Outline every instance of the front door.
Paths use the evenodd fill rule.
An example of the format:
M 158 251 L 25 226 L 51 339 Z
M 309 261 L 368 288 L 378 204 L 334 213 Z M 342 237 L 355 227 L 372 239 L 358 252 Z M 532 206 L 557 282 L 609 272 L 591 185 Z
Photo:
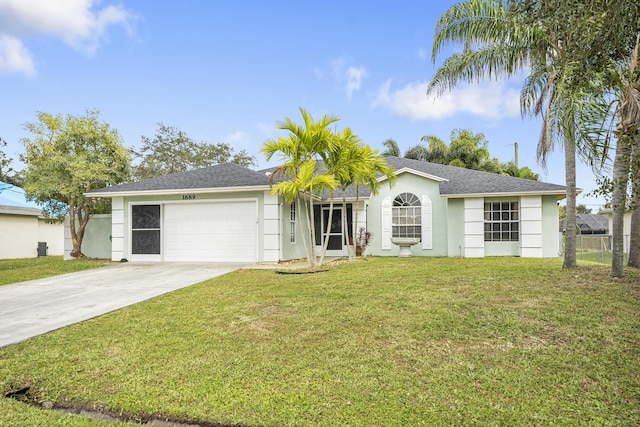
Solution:
M 326 256 L 342 256 L 347 254 L 344 246 L 345 242 L 343 226 L 343 211 L 342 206 L 334 206 L 330 224 L 329 221 L 330 205 L 324 205 L 322 206 L 314 206 L 316 243 L 316 248 L 318 255 L 321 254 L 325 240 L 328 236 L 328 242 Z M 351 213 L 351 205 L 347 205 L 347 213 L 348 223 L 350 227 L 352 222 L 350 217 Z M 349 229 L 349 236 L 352 230 Z
M 327 254 L 330 251 L 342 251 L 343 244 L 342 215 L 342 208 L 334 208 L 331 217 L 331 222 L 329 225 L 330 213 L 329 207 L 323 207 L 322 212 L 322 243 L 323 245 L 328 234 L 329 239 L 327 247 Z

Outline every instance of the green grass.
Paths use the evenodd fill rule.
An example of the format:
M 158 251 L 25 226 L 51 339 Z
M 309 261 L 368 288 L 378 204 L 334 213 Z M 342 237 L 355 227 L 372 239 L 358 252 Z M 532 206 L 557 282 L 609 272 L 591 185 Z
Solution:
M 35 258 L 0 260 L 0 286 L 25 281 L 85 270 L 100 267 L 109 264 L 109 261 L 101 260 L 77 259 L 64 261 L 62 256 L 50 256 Z
M 0 350 L 0 391 L 6 392 L 30 385 L 35 401 L 51 401 L 61 405 L 88 407 L 146 417 L 150 415 L 233 425 L 285 426 L 554 425 L 636 425 L 640 417 L 640 315 L 640 274 L 628 269 L 626 279 L 610 279 L 607 267 L 590 265 L 567 271 L 561 269 L 561 260 L 537 260 L 513 258 L 469 259 L 371 258 L 367 261 L 335 265 L 329 272 L 304 275 L 277 275 L 273 271 L 249 270 L 237 272 Z M 96 421 L 40 410 L 9 399 L 0 399 L 0 425 L 101 425 Z
M 576 255 L 577 261 L 588 261 L 606 265 L 611 266 L 612 260 L 612 251 L 603 251 L 587 250 L 581 251 L 579 250 Z M 623 262 L 626 266 L 628 260 L 628 256 L 625 252 L 623 255 Z

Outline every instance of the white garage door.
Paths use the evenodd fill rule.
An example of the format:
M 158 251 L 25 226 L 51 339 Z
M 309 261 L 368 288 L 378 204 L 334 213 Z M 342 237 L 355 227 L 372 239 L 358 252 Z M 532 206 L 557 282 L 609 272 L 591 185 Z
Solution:
M 257 209 L 256 202 L 242 202 L 227 201 L 214 203 L 168 204 L 164 206 L 164 261 L 192 262 L 256 262 L 257 246 Z

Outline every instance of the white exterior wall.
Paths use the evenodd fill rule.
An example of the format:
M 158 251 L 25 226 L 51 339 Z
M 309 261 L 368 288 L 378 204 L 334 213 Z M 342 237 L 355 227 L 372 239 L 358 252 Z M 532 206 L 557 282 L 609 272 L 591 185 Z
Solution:
M 391 196 L 384 198 L 381 204 L 381 250 L 386 251 L 390 251 L 392 246 L 391 240 L 392 236 L 392 227 L 391 223 L 392 207 L 392 201 Z
M 542 202 L 542 198 L 539 196 L 522 196 L 520 200 L 520 232 L 521 248 L 520 253 L 521 257 L 539 258 L 543 256 Z
M 47 242 L 47 256 L 60 256 L 64 255 L 64 223 L 47 223 L 44 219 L 40 218 L 38 220 L 38 242 Z
M 625 212 L 623 218 L 623 252 L 627 255 L 629 252 L 629 244 L 631 232 L 631 220 L 632 212 Z M 609 212 L 609 235 L 612 235 L 613 225 L 613 217 L 612 212 Z
M 112 197 L 112 239 L 111 243 L 112 247 L 111 252 L 111 257 L 112 261 L 119 261 L 124 258 L 124 242 L 125 238 L 124 215 L 124 197 Z
M 358 204 L 354 202 L 352 205 L 354 220 L 355 222 L 355 215 L 357 211 L 356 234 L 356 237 L 361 227 L 367 229 L 367 207 L 366 203 L 360 200 Z M 370 231 L 372 230 L 367 230 Z
M 280 213 L 281 209 L 277 195 L 272 195 L 270 191 L 265 191 L 264 195 L 263 216 L 264 229 L 263 230 L 263 254 L 262 261 L 269 263 L 276 263 L 280 260 L 281 252 L 281 226 Z
M 38 217 L 31 215 L 22 215 L 0 214 L 0 259 L 34 258 L 37 257 L 38 229 Z
M 483 198 L 468 198 L 464 200 L 464 241 L 463 256 L 469 258 L 479 258 L 484 257 L 484 200 Z

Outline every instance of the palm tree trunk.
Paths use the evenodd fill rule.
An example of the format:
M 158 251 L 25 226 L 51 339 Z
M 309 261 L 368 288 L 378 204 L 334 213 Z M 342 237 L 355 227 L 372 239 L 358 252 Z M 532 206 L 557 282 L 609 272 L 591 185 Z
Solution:
M 640 268 L 640 205 L 639 207 L 640 199 L 640 188 L 638 188 L 638 183 L 635 183 L 633 191 L 633 200 L 634 208 L 631 214 L 630 233 L 629 245 L 628 264 L 629 267 Z
M 318 265 L 323 265 L 326 254 L 327 249 L 331 230 L 332 226 L 333 212 L 334 198 L 334 194 L 331 194 L 329 209 L 328 226 L 327 224 L 328 229 L 324 231 L 326 232 L 325 238 L 323 242 L 323 246 L 321 255 L 320 260 Z M 322 206 L 321 211 L 320 219 L 322 220 Z
M 565 249 L 563 267 L 565 269 L 577 267 L 576 254 L 576 151 L 574 143 L 565 137 L 564 139 L 565 157 L 565 175 L 567 196 L 566 199 L 566 221 L 565 244 Z
M 299 216 L 300 228 L 300 233 L 302 237 L 303 245 L 305 249 L 305 253 L 307 254 L 307 261 L 310 267 L 311 265 L 311 259 L 309 251 L 309 247 L 307 243 L 307 238 L 310 234 L 309 226 L 308 213 L 307 214 L 307 233 L 303 232 L 304 228 L 304 216 L 302 215 Z M 303 202 L 303 198 L 299 194 L 296 197 L 296 204 L 301 213 L 303 206 L 305 211 L 307 211 L 306 203 Z
M 617 142 L 613 170 L 613 177 L 612 208 L 613 212 L 612 219 L 612 257 L 611 276 L 616 277 L 624 277 L 624 214 L 626 206 L 626 196 L 629 177 L 631 147 L 628 139 L 623 132 L 618 132 L 619 137 Z M 618 129 L 623 125 L 619 124 Z
M 631 215 L 630 234 L 628 262 L 628 267 L 640 268 L 640 133 L 636 135 L 632 149 L 631 158 L 631 174 L 632 196 L 632 203 L 633 210 Z
M 315 242 L 316 238 L 315 233 L 315 219 L 314 210 L 313 197 L 310 193 L 308 202 L 307 215 L 308 223 L 310 240 L 307 253 L 308 253 L 308 259 L 310 267 L 315 267 L 317 264 L 315 249 Z
M 359 195 L 359 186 L 360 185 L 356 184 L 356 196 L 354 208 L 355 212 L 354 215 L 354 219 L 352 228 L 353 238 L 353 258 L 351 258 L 351 252 L 350 255 L 350 260 L 353 261 L 356 259 L 357 252 L 356 249 L 356 239 L 358 227 L 358 217 Z
M 342 190 L 343 193 L 341 203 L 341 220 L 342 236 L 342 240 L 343 246 L 347 248 L 347 252 L 349 260 L 351 257 L 351 242 L 349 241 L 348 228 L 347 218 L 346 211 L 346 200 L 344 192 L 344 187 Z

